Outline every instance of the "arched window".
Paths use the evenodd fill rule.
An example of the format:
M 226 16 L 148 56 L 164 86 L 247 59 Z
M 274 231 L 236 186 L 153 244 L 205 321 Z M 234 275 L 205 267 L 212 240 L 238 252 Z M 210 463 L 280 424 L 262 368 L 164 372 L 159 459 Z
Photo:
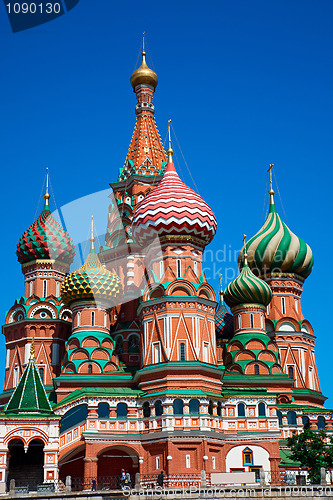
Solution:
M 211 399 L 209 402 L 208 409 L 208 413 L 211 415 L 213 415 L 213 402 Z
M 325 418 L 323 416 L 319 416 L 317 422 L 317 426 L 318 430 L 324 430 L 325 428 Z
M 243 464 L 246 465 L 253 465 L 253 453 L 251 449 L 249 448 L 245 448 L 242 453 L 243 457 Z
M 222 406 L 220 401 L 218 401 L 217 406 L 217 415 L 220 416 L 222 415 Z
M 108 314 L 104 313 L 104 328 L 107 328 L 107 315 Z
M 119 358 L 119 360 L 122 360 L 123 348 L 123 338 L 120 336 L 119 335 L 116 339 L 116 352 Z
M 157 416 L 161 416 L 163 413 L 163 408 L 161 400 L 157 400 L 155 403 L 155 415 Z
M 159 268 L 160 280 L 163 276 L 164 272 L 164 263 L 162 259 L 159 263 Z
M 266 407 L 264 403 L 262 402 L 260 402 L 258 406 L 258 415 L 259 417 L 263 417 L 266 416 Z
M 80 322 L 81 314 L 79 311 L 77 314 L 77 326 L 79 327 L 80 326 Z
M 151 411 L 150 407 L 149 402 L 145 402 L 143 405 L 143 416 L 147 418 L 151 416 Z
M 138 353 L 140 352 L 139 345 L 139 340 L 138 336 L 134 335 L 131 335 L 128 340 L 129 340 L 128 351 L 130 353 Z
M 93 372 L 93 368 L 92 364 L 89 364 L 88 367 L 88 374 L 92 374 Z
M 47 295 L 47 280 L 43 280 L 43 297 L 45 298 Z
M 30 297 L 33 293 L 33 281 L 30 281 Z
M 109 418 L 109 404 L 106 402 L 102 402 L 98 404 L 98 418 Z
M 253 328 L 254 328 L 254 317 L 252 313 L 250 315 L 250 327 Z
M 173 403 L 173 410 L 175 415 L 183 415 L 183 400 L 179 399 L 175 399 Z
M 237 406 L 237 413 L 238 417 L 245 417 L 245 405 L 243 403 L 239 403 Z
M 259 375 L 259 365 L 255 364 L 254 367 L 254 373 L 255 375 Z
M 302 416 L 302 421 L 304 429 L 308 429 L 310 427 L 310 423 L 309 418 L 308 416 Z
M 277 415 L 280 428 L 283 424 L 283 420 L 282 413 L 279 411 L 277 411 Z
M 189 403 L 189 413 L 192 415 L 199 415 L 199 401 L 196 399 L 191 399 Z
M 60 282 L 57 281 L 56 284 L 56 296 L 58 297 L 60 294 Z
M 126 419 L 127 417 L 127 404 L 125 403 L 118 403 L 117 406 L 116 410 L 116 414 L 117 418 L 122 419 Z
M 194 261 L 194 272 L 197 276 L 197 263 L 198 265 L 197 261 Z
M 287 414 L 287 416 L 288 424 L 294 426 L 297 424 L 296 415 L 296 413 L 292 411 L 289 411 Z
M 293 384 L 292 382 L 292 387 L 294 387 L 294 370 L 293 366 L 289 366 L 288 369 L 288 375 L 291 380 L 292 378 Z
M 239 313 L 238 315 L 238 328 L 241 329 L 242 327 L 241 315 Z
M 95 313 L 93 310 L 91 313 L 91 326 L 95 326 Z
M 44 385 L 44 368 L 42 367 L 39 368 L 39 374 L 42 382 Z
M 180 361 L 185 361 L 186 357 L 185 359 L 185 344 L 186 343 L 182 342 L 180 344 Z

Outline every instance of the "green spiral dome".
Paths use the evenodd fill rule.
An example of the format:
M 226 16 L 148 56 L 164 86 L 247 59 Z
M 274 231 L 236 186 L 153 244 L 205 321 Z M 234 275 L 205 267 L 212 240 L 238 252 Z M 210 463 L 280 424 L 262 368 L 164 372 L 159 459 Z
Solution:
M 266 306 L 269 304 L 272 298 L 272 292 L 270 286 L 266 284 L 263 280 L 255 276 L 249 267 L 246 261 L 238 277 L 229 283 L 224 293 L 224 299 L 228 306 L 232 307 L 243 304 L 260 304 Z
M 271 193 L 271 202 L 268 216 L 264 224 L 257 234 L 250 239 L 246 245 L 248 257 L 248 265 L 255 274 L 259 276 L 263 276 L 275 273 L 293 273 L 305 278 L 311 273 L 314 261 L 311 248 L 302 239 L 295 235 L 281 219 L 277 213 L 272 192 Z M 244 255 L 244 246 L 239 255 L 239 267 L 243 267 Z

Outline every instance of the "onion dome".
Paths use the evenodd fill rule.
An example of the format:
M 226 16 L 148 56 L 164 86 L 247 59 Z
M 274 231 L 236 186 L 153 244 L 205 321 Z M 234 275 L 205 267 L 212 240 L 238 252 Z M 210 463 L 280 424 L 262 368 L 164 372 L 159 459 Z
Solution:
M 232 307 L 243 304 L 260 304 L 266 306 L 269 304 L 272 298 L 272 292 L 270 286 L 264 281 L 253 274 L 247 263 L 247 254 L 244 254 L 244 264 L 239 276 L 228 285 L 224 293 L 225 301 L 229 307 Z
M 92 236 L 90 251 L 84 264 L 77 270 L 67 275 L 62 284 L 61 289 L 61 296 L 64 302 L 69 305 L 75 301 L 84 300 L 91 300 L 95 302 L 106 302 L 112 305 L 122 292 L 122 288 L 120 278 L 115 274 L 103 267 L 96 253 L 94 246 L 94 239 Z
M 142 53 L 142 62 L 139 68 L 132 73 L 130 80 L 131 84 L 134 90 L 137 85 L 144 84 L 152 86 L 155 89 L 158 83 L 158 78 L 155 72 L 149 68 L 146 62 L 146 53 L 144 50 Z
M 234 320 L 233 315 L 228 312 L 222 297 L 221 295 L 221 299 L 215 313 L 215 328 L 216 332 L 220 337 L 224 336 L 222 337 L 230 338 L 234 331 Z
M 175 169 L 172 159 L 173 150 L 170 147 L 167 151 L 169 158 L 166 170 L 162 180 L 146 197 L 140 204 L 134 214 L 132 223 L 134 239 L 141 245 L 147 243 L 155 237 L 161 237 L 170 235 L 175 236 L 189 236 L 200 241 L 201 244 L 206 245 L 211 242 L 216 232 L 216 220 L 213 212 L 206 202 L 194 191 L 184 184 L 180 179 Z
M 49 196 L 48 185 L 44 196 L 45 202 L 43 210 L 37 219 L 22 235 L 17 245 L 16 254 L 20 263 L 23 264 L 39 259 L 56 260 L 70 265 L 73 261 L 75 254 L 73 242 L 69 235 L 58 222 L 54 217 L 49 207 Z
M 271 188 L 269 192 L 270 196 L 270 204 L 269 213 L 264 224 L 257 234 L 250 239 L 246 245 L 248 256 L 248 263 L 253 272 L 259 276 L 263 276 L 273 273 L 294 273 L 305 278 L 311 273 L 314 261 L 311 248 L 302 239 L 295 235 L 281 219 L 277 213 L 274 198 L 274 190 Z M 239 260 L 239 266 L 242 268 L 244 248 L 240 251 Z

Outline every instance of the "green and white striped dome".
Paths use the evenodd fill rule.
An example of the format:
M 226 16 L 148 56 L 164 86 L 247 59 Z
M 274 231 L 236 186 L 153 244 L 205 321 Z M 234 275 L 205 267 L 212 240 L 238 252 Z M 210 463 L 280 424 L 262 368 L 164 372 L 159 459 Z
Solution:
M 272 298 L 272 292 L 270 286 L 261 279 L 255 276 L 249 267 L 245 258 L 244 265 L 238 277 L 229 283 L 224 293 L 224 299 L 228 306 L 232 307 L 243 304 L 260 304 L 266 306 L 269 304 Z
M 246 244 L 246 249 L 248 256 L 248 265 L 255 274 L 259 276 L 263 276 L 275 273 L 293 273 L 305 278 L 311 273 L 314 261 L 311 248 L 302 239 L 295 235 L 281 219 L 277 213 L 274 201 L 274 190 L 269 191 L 271 200 L 269 213 L 264 224 L 257 234 L 250 239 Z M 239 255 L 238 263 L 241 269 L 244 264 L 244 246 Z

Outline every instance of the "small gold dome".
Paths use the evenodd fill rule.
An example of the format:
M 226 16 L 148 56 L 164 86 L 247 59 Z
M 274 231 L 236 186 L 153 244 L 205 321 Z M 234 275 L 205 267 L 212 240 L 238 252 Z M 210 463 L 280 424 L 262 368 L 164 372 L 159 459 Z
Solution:
M 140 67 L 132 73 L 130 80 L 133 90 L 138 85 L 142 84 L 146 84 L 151 86 L 155 89 L 158 83 L 158 78 L 155 72 L 148 67 L 146 61 L 146 53 L 144 50 L 142 53 L 142 62 Z

